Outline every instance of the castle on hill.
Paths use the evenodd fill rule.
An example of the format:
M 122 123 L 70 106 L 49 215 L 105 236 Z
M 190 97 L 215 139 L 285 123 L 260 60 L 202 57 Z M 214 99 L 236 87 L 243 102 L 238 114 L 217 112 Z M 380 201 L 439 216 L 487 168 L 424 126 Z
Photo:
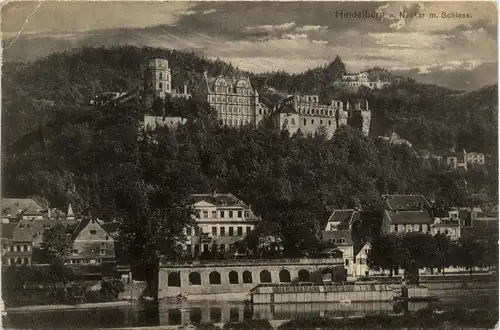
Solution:
M 357 99 L 345 101 L 334 100 L 328 104 L 320 103 L 318 95 L 307 95 L 297 94 L 289 95 L 274 106 L 270 106 L 260 101 L 258 91 L 253 87 L 249 77 L 241 76 L 223 76 L 211 77 L 205 71 L 198 92 L 215 110 L 221 125 L 232 127 L 249 126 L 255 128 L 259 127 L 267 119 L 277 129 L 284 129 L 293 134 L 300 130 L 306 134 L 313 134 L 321 130 L 325 131 L 328 137 L 332 136 L 338 127 L 345 125 L 357 126 L 366 135 L 370 134 L 371 114 L 367 100 Z M 171 71 L 167 59 L 155 58 L 147 58 L 143 84 L 143 97 L 145 105 L 150 107 L 156 98 L 165 98 L 166 96 L 190 98 L 191 97 L 185 84 L 181 93 L 172 87 Z M 148 127 L 157 127 L 172 121 L 176 123 L 183 122 L 178 118 L 169 119 L 162 116 L 161 120 L 157 118 L 148 118 Z M 344 77 L 345 69 L 338 56 L 332 64 L 335 70 L 340 71 L 335 73 L 335 77 Z M 353 124 L 357 119 L 359 123 Z

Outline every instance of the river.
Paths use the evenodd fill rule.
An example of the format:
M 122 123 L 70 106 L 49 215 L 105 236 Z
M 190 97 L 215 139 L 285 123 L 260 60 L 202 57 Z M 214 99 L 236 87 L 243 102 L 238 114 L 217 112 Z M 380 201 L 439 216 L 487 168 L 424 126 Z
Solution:
M 231 321 L 237 322 L 248 319 L 286 320 L 294 318 L 317 316 L 346 316 L 388 313 L 403 313 L 401 306 L 391 302 L 341 303 L 296 303 L 290 304 L 248 305 L 241 303 L 207 302 L 174 302 L 160 301 L 159 304 L 135 301 L 132 305 L 128 306 L 100 308 L 93 310 L 74 310 L 23 312 L 9 313 L 3 316 L 3 326 L 7 329 L 87 329 L 168 325 L 175 325 L 204 322 L 223 323 Z M 466 308 L 498 308 L 498 291 L 448 291 L 441 300 L 431 303 L 409 303 L 408 310 L 412 312 L 433 305 L 439 308 L 459 307 Z

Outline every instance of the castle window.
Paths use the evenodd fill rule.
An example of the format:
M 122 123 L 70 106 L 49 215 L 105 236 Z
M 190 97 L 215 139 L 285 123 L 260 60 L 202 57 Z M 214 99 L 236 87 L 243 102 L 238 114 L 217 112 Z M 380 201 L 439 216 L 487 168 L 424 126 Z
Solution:
M 306 123 L 306 119 L 303 119 L 303 124 L 305 127 Z
M 324 124 L 323 123 L 323 120 L 320 120 L 320 125 Z
M 331 125 L 331 120 L 329 120 L 328 123 L 328 125 Z
M 162 80 L 163 78 L 163 76 L 161 72 L 159 74 L 159 79 Z
M 160 81 L 159 86 L 160 91 L 162 88 L 162 83 Z
M 311 124 L 314 124 L 314 119 L 311 119 Z

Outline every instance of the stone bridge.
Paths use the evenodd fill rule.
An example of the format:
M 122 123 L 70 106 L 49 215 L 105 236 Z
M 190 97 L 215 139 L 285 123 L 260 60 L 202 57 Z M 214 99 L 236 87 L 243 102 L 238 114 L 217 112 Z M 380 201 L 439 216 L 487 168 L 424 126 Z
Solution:
M 173 297 L 181 295 L 206 295 L 225 294 L 246 294 L 253 288 L 259 284 L 303 282 L 308 282 L 315 280 L 314 276 L 321 276 L 329 272 L 333 276 L 344 272 L 343 259 L 339 258 L 324 258 L 320 259 L 298 258 L 296 259 L 266 259 L 210 261 L 198 261 L 160 264 L 160 268 L 158 280 L 158 298 Z M 230 296 L 226 295 L 225 300 L 231 300 Z M 234 300 L 241 300 L 240 297 Z

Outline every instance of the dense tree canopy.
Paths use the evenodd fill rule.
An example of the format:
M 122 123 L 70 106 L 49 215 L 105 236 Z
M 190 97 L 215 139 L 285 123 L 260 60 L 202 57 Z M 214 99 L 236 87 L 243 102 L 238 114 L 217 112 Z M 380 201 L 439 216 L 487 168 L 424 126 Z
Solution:
M 410 147 L 392 146 L 375 138 L 362 136 L 358 129 L 341 126 L 330 140 L 321 134 L 306 136 L 301 133 L 294 135 L 264 127 L 257 130 L 247 127 L 238 130 L 219 126 L 209 105 L 195 96 L 192 100 L 168 99 L 156 105 L 154 111 L 187 118 L 187 123 L 174 130 L 162 129 L 149 134 L 139 132 L 139 123 L 145 113 L 153 113 L 135 101 L 116 107 L 107 106 L 87 113 L 80 108 L 94 90 L 127 90 L 141 82 L 141 65 L 146 56 L 168 56 L 176 78 L 193 75 L 207 69 L 211 75 L 237 72 L 235 68 L 218 61 L 208 61 L 190 53 L 147 48 L 122 47 L 109 49 L 84 49 L 75 53 L 55 54 L 32 63 L 12 63 L 7 65 L 3 77 L 2 138 L 4 143 L 9 143 L 39 124 L 54 118 L 60 119 L 60 129 L 47 132 L 40 146 L 35 145 L 23 153 L 4 153 L 2 158 L 3 194 L 14 197 L 43 195 L 56 207 L 71 202 L 76 210 L 106 219 L 115 218 L 123 221 L 120 230 L 125 250 L 131 252 L 131 257 L 146 263 L 154 263 L 162 254 L 172 259 L 180 257 L 179 244 L 183 238 L 182 230 L 191 220 L 187 199 L 190 193 L 231 192 L 252 206 L 253 211 L 264 219 L 266 237 L 288 238 L 280 246 L 290 256 L 317 239 L 318 233 L 332 208 L 363 207 L 379 213 L 377 206 L 382 193 L 423 194 L 449 205 L 467 205 L 467 197 L 461 186 L 465 175 L 446 171 L 441 165 L 420 160 Z M 454 140 L 460 130 L 465 132 L 462 138 L 468 150 L 489 151 L 496 138 L 495 122 L 490 115 L 492 91 L 488 89 L 464 95 L 433 86 L 425 86 L 403 81 L 399 85 L 365 96 L 371 100 L 376 128 L 384 122 L 399 123 L 397 127 L 407 127 L 407 137 L 419 146 L 429 143 L 437 150 Z M 497 174 L 492 168 L 469 173 L 474 179 L 495 186 Z M 287 90 L 306 92 L 307 83 L 291 88 L 286 74 L 282 74 Z M 375 227 L 368 224 L 362 230 L 362 235 L 372 236 Z M 266 83 L 278 85 L 275 74 Z M 452 119 L 460 111 L 460 120 Z M 330 91 L 328 85 L 323 85 L 324 91 Z M 322 67 L 314 71 L 321 75 Z

